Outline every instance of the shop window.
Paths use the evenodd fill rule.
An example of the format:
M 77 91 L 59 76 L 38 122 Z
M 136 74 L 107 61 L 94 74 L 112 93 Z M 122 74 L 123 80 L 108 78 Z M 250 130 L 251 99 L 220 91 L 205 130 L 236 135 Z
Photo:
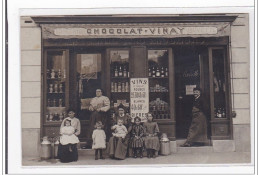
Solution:
M 155 119 L 170 119 L 170 113 L 169 109 L 170 105 L 169 86 L 169 76 L 168 67 L 169 63 L 168 54 L 168 50 L 159 50 L 155 49 L 153 50 L 148 50 L 148 66 L 149 88 L 149 107 Z
M 45 77 L 46 85 L 45 87 L 46 101 L 45 122 L 49 123 L 50 122 L 61 122 L 66 115 L 66 108 L 68 105 L 68 101 L 66 95 L 66 91 L 68 90 L 67 75 L 66 55 L 66 51 L 53 50 L 51 51 L 47 51 L 45 56 L 46 56 L 45 62 L 47 66 L 46 67 L 46 73 Z
M 130 70 L 129 63 L 129 50 L 124 50 L 117 49 L 113 50 L 110 50 L 110 69 L 111 89 L 111 110 L 113 114 L 113 109 L 117 109 L 118 105 L 123 105 L 125 108 L 127 113 L 129 113 L 130 93 L 130 77 L 129 68 Z
M 101 64 L 101 54 L 77 54 L 77 67 L 78 87 L 78 96 L 80 100 L 79 111 L 79 118 L 82 120 L 89 120 L 90 114 L 89 108 L 91 99 L 96 96 L 96 90 L 97 88 L 101 88 L 101 75 L 102 71 Z
M 212 52 L 213 73 L 213 81 L 214 87 L 213 85 L 214 93 L 214 112 L 215 118 L 226 118 L 226 91 L 225 68 L 225 59 L 223 49 L 213 49 Z

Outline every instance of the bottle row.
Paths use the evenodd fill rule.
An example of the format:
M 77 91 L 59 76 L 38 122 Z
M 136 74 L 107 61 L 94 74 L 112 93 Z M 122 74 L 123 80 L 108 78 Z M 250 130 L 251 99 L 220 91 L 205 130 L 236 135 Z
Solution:
M 126 68 L 127 66 L 126 65 L 122 66 L 120 64 L 119 68 L 118 66 L 114 66 L 112 69 L 112 77 L 120 77 L 129 78 L 130 77 L 129 72 L 130 71 Z
M 226 113 L 225 108 L 215 108 L 215 112 L 214 110 L 215 114 L 215 118 L 226 118 Z
M 60 98 L 61 99 L 48 99 L 47 102 L 47 107 L 65 107 L 64 102 L 64 100 Z
M 61 69 L 56 70 L 54 69 L 50 69 L 52 70 L 47 69 L 46 72 L 47 79 L 54 79 L 58 78 L 59 79 L 64 78 L 65 80 L 66 76 L 66 70 L 64 69 L 62 73 Z
M 148 88 L 150 89 L 150 92 L 168 92 L 168 89 L 167 88 L 162 86 L 158 84 L 154 84 L 156 85 L 153 87 Z
M 129 82 L 111 82 L 111 92 L 130 92 Z
M 154 65 L 151 69 L 151 66 L 148 70 L 148 76 L 151 77 L 168 77 L 168 69 L 167 67 L 163 68 L 165 67 L 158 68 L 160 67 L 156 67 L 155 69 Z
M 170 119 L 170 113 L 169 115 L 168 111 L 162 114 L 158 113 L 154 111 L 152 112 L 153 118 L 158 119 Z
M 66 112 L 61 113 L 57 114 L 59 113 L 52 113 L 46 114 L 46 120 L 49 121 L 61 121 L 65 118 L 66 114 Z
M 169 107 L 169 104 L 168 103 L 164 101 L 159 98 L 156 98 L 156 100 L 154 100 L 149 103 L 151 113 L 153 111 L 168 111 Z
M 64 93 L 63 88 L 63 84 L 61 83 L 55 83 L 53 84 L 49 84 L 48 92 L 51 93 Z

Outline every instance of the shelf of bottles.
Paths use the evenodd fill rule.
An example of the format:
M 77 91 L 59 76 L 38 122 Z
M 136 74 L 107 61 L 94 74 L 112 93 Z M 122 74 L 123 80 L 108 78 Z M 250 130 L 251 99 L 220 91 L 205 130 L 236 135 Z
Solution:
M 129 91 L 130 93 L 130 84 L 129 63 L 129 50 L 111 50 L 110 53 L 110 69 L 111 89 L 111 109 L 115 109 L 111 111 L 111 115 L 114 115 L 116 110 L 118 106 L 123 105 L 127 111 L 128 109 L 129 111 L 129 106 L 130 96 Z
M 45 118 L 46 122 L 55 122 L 62 121 L 63 119 L 66 115 L 65 98 L 66 96 L 65 92 L 66 84 L 66 77 L 65 56 L 65 52 L 61 51 L 48 51 L 47 54 L 47 60 L 46 79 L 47 83 L 46 84 L 46 107 Z
M 213 76 L 214 90 L 214 112 L 215 118 L 226 118 L 226 99 L 225 101 L 226 93 L 225 83 L 224 66 L 224 53 L 222 49 L 216 49 L 212 51 L 213 67 L 213 72 L 214 78 Z
M 148 50 L 148 63 L 149 91 L 149 110 L 153 115 L 155 119 L 170 119 L 169 102 L 169 81 L 168 76 L 169 78 L 168 67 L 168 51 L 166 50 Z

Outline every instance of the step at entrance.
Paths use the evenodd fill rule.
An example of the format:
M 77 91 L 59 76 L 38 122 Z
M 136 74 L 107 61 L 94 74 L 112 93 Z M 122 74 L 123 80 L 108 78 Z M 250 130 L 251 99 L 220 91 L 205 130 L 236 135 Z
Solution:
M 186 154 L 193 153 L 208 153 L 213 152 L 213 147 L 211 146 L 203 146 L 199 147 L 177 147 L 177 153 L 188 153 Z

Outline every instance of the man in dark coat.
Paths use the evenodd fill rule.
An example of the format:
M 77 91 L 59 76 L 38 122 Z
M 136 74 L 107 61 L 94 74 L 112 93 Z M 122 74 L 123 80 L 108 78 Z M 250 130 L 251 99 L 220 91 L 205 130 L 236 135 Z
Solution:
M 199 146 L 200 145 L 204 145 L 207 141 L 207 122 L 206 117 L 203 111 L 201 94 L 201 90 L 198 88 L 196 88 L 193 90 L 194 94 L 194 102 L 192 110 L 192 120 L 191 125 L 189 129 L 189 131 L 186 142 L 182 145 L 180 146 L 187 147 L 193 146 L 195 145 Z

